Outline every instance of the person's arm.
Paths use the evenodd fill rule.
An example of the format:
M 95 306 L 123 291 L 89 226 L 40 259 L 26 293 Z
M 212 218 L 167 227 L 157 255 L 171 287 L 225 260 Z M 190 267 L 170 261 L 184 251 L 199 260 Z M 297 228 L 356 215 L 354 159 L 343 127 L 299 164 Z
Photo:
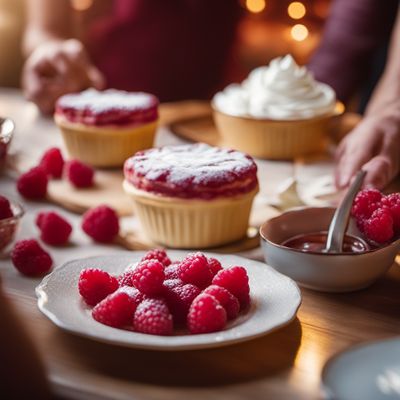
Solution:
M 44 113 L 52 113 L 57 98 L 66 93 L 77 92 L 92 86 L 99 89 L 105 86 L 104 78 L 97 68 L 91 63 L 82 42 L 72 38 L 73 34 L 72 30 L 73 18 L 69 0 L 27 0 L 27 24 L 23 44 L 23 50 L 27 58 L 22 74 L 22 86 L 26 98 L 36 103 L 40 110 Z
M 388 61 L 383 76 L 374 92 L 366 111 L 366 115 L 356 128 L 342 141 L 338 148 L 337 153 L 336 184 L 340 188 L 348 186 L 356 171 L 362 168 L 368 172 L 364 182 L 365 186 L 372 186 L 382 189 L 399 173 L 400 167 L 400 13 L 399 11 L 393 31 Z
M 15 314 L 11 304 L 4 294 L 0 284 L 0 317 L 1 321 L 0 338 L 0 385 L 2 398 L 9 399 L 41 399 L 45 400 L 51 398 L 49 387 L 46 377 L 45 370 L 36 349 L 27 333 Z

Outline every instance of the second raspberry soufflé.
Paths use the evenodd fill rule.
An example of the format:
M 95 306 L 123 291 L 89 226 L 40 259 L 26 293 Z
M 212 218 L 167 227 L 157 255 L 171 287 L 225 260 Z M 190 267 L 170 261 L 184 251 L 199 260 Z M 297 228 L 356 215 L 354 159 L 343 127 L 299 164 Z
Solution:
M 190 199 L 212 199 L 218 197 L 229 197 L 249 192 L 257 188 L 257 166 L 251 157 L 238 151 L 212 147 L 206 144 L 198 144 L 194 145 L 168 146 L 161 148 L 156 148 L 137 153 L 126 161 L 124 169 L 126 180 L 138 189 L 157 194 L 166 196 Z
M 142 92 L 129 92 L 111 89 L 100 92 L 94 89 L 89 89 L 79 93 L 68 94 L 61 97 L 56 104 L 56 114 L 65 117 L 68 121 L 78 123 L 97 126 L 112 125 L 137 125 L 152 122 L 158 118 L 158 99 L 154 96 L 150 94 Z
M 124 171 L 125 176 L 124 189 L 132 197 L 137 215 L 145 232 L 153 241 L 170 247 L 191 248 L 202 248 L 216 246 L 244 238 L 246 234 L 252 202 L 258 190 L 257 167 L 252 157 L 238 151 L 214 147 L 201 143 L 192 145 L 170 146 L 151 149 L 139 152 L 125 162 Z
M 129 92 L 112 89 L 101 91 L 89 89 L 82 92 L 69 94 L 60 97 L 57 102 L 54 118 L 62 133 L 68 151 L 71 156 L 93 166 L 106 167 L 112 167 L 121 166 L 125 160 L 135 152 L 152 147 L 157 126 L 158 118 L 158 99 L 151 94 L 140 92 Z

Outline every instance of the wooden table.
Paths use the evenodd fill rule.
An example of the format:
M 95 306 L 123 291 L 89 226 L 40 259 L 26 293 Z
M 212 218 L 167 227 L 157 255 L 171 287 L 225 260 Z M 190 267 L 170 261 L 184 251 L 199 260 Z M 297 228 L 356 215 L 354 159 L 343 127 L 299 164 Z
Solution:
M 320 375 L 322 367 L 329 357 L 354 344 L 400 334 L 400 266 L 394 265 L 387 274 L 369 289 L 349 294 L 326 294 L 302 289 L 303 302 L 296 319 L 289 325 L 269 335 L 241 344 L 218 349 L 181 352 L 160 352 L 129 349 L 98 343 L 63 332 L 42 315 L 37 308 L 34 290 L 39 281 L 23 277 L 16 272 L 9 260 L 0 260 L 0 269 L 6 293 L 25 322 L 44 360 L 54 392 L 59 395 L 76 399 L 239 399 L 316 399 L 321 397 L 320 386 Z M 11 116 L 17 122 L 17 133 L 12 150 L 28 164 L 44 149 L 54 144 L 61 145 L 61 140 L 51 121 L 41 118 L 33 106 L 24 102 L 19 92 L 2 89 L 0 93 L 0 114 Z M 87 255 L 108 253 L 117 249 L 104 246 L 93 245 L 82 233 L 76 232 L 73 237 L 74 247 L 66 249 L 51 250 L 57 264 L 80 254 Z M 28 211 L 19 237 L 27 237 L 35 235 L 33 220 L 36 211 L 49 206 L 39 203 L 25 204 Z M 0 193 L 16 197 L 12 179 L 0 176 Z M 283 176 L 294 167 L 289 163 L 280 163 Z M 183 105 L 167 107 L 169 117 L 177 109 L 182 115 Z M 261 259 L 260 249 L 245 254 L 256 259 Z M 176 140 L 163 129 L 160 135 L 169 142 Z M 66 212 L 76 228 L 80 217 Z

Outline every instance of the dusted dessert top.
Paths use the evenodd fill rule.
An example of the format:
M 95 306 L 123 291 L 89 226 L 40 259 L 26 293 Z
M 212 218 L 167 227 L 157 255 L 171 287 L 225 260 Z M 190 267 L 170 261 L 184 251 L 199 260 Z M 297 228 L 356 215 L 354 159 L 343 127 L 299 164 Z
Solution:
M 258 184 L 257 177 L 257 166 L 251 157 L 238 151 L 219 148 L 200 143 L 192 145 L 170 146 L 155 148 L 139 152 L 125 162 L 124 171 L 126 180 L 138 189 L 165 196 L 192 199 L 212 199 L 218 197 L 229 197 L 249 192 L 256 188 Z
M 262 119 L 285 120 L 305 119 L 332 113 L 336 104 L 336 96 L 334 91 L 330 86 L 316 81 L 306 67 L 299 67 L 291 56 L 287 54 L 285 57 L 273 59 L 269 65 L 257 68 L 250 73 L 247 79 L 240 84 L 232 84 L 214 96 L 213 103 L 217 109 L 229 115 Z
M 108 125 L 121 125 L 142 124 L 154 121 L 158 118 L 158 99 L 154 96 L 150 94 L 142 92 L 129 92 L 112 89 L 102 91 L 98 91 L 94 89 L 88 89 L 82 92 L 64 95 L 59 98 L 56 105 L 56 114 L 64 116 L 68 121 L 78 123 L 97 126 Z

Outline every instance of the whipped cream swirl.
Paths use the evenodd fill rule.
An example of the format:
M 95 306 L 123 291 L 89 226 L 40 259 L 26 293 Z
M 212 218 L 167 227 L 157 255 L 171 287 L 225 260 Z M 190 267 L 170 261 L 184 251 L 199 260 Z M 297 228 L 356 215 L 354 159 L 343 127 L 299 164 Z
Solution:
M 227 114 L 235 116 L 251 117 L 261 119 L 286 120 L 306 119 L 332 113 L 335 107 L 336 101 L 335 91 L 329 86 L 316 81 L 306 67 L 299 67 L 290 54 L 283 57 L 272 60 L 268 66 L 259 67 L 253 70 L 242 84 L 231 84 L 222 91 L 216 94 L 213 99 L 214 106 L 219 110 Z

